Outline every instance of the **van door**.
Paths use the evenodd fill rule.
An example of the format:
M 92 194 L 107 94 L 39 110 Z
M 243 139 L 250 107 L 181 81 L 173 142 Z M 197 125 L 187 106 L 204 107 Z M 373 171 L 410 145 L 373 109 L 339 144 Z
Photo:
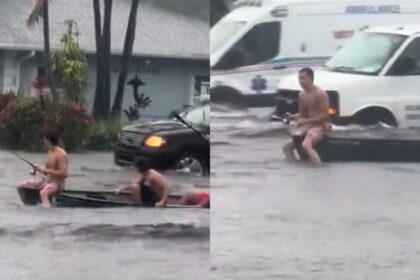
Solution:
M 420 127 L 420 37 L 414 37 L 411 41 L 401 53 L 387 72 L 387 76 L 385 80 L 389 87 L 389 92 L 394 100 L 394 104 L 396 108 L 396 117 L 401 127 Z
M 282 25 L 280 21 L 269 21 L 257 24 L 246 33 L 242 37 L 219 61 L 213 68 L 215 70 L 223 70 L 246 66 L 253 65 L 263 62 L 276 57 L 280 53 L 281 30 Z

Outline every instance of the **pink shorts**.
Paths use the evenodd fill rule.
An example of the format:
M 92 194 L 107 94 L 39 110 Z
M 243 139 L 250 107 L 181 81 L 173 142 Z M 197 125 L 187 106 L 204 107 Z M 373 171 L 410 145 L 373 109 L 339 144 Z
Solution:
M 324 127 L 318 126 L 317 127 L 313 127 L 308 130 L 305 137 L 305 141 L 308 137 L 310 139 L 312 143 L 316 143 L 320 141 L 324 136 L 326 132 Z

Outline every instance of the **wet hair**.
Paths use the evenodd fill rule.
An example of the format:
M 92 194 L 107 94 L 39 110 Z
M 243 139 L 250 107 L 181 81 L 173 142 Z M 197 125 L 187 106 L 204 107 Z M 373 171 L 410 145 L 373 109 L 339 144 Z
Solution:
M 150 169 L 150 165 L 148 159 L 144 157 L 137 157 L 134 162 L 134 166 L 137 170 L 142 171 L 146 171 Z
M 298 72 L 300 73 L 304 73 L 313 80 L 314 80 L 314 71 L 309 67 L 305 67 L 303 68 Z
M 49 132 L 44 135 L 45 139 L 49 141 L 52 145 L 57 146 L 59 145 L 59 139 L 58 134 L 52 131 Z

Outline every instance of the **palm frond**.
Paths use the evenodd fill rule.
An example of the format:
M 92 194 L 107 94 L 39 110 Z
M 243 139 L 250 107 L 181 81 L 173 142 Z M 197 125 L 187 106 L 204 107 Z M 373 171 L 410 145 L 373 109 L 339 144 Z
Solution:
M 28 27 L 33 27 L 37 22 L 38 24 L 39 19 L 42 15 L 42 9 L 45 2 L 49 0 L 34 0 L 34 5 L 28 18 L 26 22 L 26 23 Z

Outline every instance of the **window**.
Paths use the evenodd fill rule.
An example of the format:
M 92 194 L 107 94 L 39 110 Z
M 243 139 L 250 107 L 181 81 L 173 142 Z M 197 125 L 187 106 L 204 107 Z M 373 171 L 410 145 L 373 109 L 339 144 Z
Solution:
M 181 113 L 180 116 L 188 123 L 194 126 L 205 126 L 209 127 L 210 125 L 210 103 L 206 103 L 198 106 L 191 107 Z
M 280 50 L 281 26 L 281 22 L 265 22 L 267 23 L 262 23 L 255 26 L 248 32 L 235 44 L 231 50 L 226 53 L 215 67 L 215 69 L 227 69 L 257 64 L 273 58 L 277 56 Z
M 238 22 L 221 22 L 217 24 L 211 29 L 210 34 L 210 53 L 213 53 L 219 50 L 226 42 L 229 39 L 237 33 L 246 23 L 247 22 L 242 22 L 236 21 Z
M 390 70 L 388 74 L 397 76 L 402 75 L 420 75 L 420 38 L 417 38 L 412 41 L 396 61 Z
M 406 36 L 401 35 L 377 33 L 365 32 L 361 32 L 353 37 L 345 46 L 341 48 L 339 52 L 330 59 L 326 64 L 330 71 L 339 72 L 364 74 L 371 75 L 375 75 L 381 71 L 390 58 L 406 39 Z

